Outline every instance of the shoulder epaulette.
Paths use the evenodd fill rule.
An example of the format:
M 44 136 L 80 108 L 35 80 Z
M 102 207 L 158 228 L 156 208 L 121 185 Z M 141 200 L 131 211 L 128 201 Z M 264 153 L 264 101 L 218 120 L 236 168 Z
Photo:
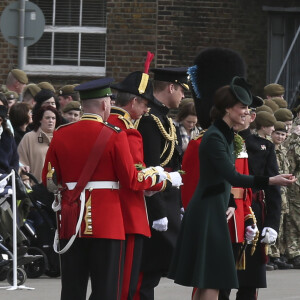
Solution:
M 117 118 L 124 122 L 125 125 L 127 129 L 133 129 L 134 127 L 131 121 L 127 120 L 125 117 L 121 116 L 120 116 Z
M 102 123 L 105 124 L 105 125 L 113 130 L 118 133 L 122 131 L 119 127 L 113 125 L 107 122 Z
M 77 122 L 68 122 L 70 123 L 63 124 L 56 128 L 56 131 L 62 128 L 73 124 Z
M 206 128 L 205 130 L 201 130 L 199 134 L 198 136 L 197 134 L 197 136 L 192 139 L 194 140 L 198 140 L 198 139 L 203 137 L 204 133 L 208 130 Z

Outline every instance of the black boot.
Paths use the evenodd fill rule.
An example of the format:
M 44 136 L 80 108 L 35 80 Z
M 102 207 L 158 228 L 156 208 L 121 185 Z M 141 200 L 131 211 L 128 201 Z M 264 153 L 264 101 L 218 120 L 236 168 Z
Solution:
M 290 263 L 285 262 L 279 257 L 271 257 L 270 260 L 273 264 L 278 266 L 278 269 L 282 269 L 280 270 L 287 269 L 293 269 L 293 264 L 288 264 Z

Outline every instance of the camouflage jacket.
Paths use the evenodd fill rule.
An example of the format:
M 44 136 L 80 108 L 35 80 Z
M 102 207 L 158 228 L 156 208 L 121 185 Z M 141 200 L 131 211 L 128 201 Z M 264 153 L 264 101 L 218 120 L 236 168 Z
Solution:
M 282 144 L 275 148 L 275 149 L 278 166 L 279 172 L 281 174 L 288 174 L 290 171 L 290 165 L 289 161 L 287 157 L 287 150 Z M 287 198 L 287 187 L 281 185 L 282 210 L 282 212 L 287 213 L 289 212 L 289 206 Z
M 293 174 L 298 180 L 292 185 L 288 188 L 288 198 L 290 202 L 292 198 L 296 197 L 298 198 L 300 194 L 300 135 L 295 132 L 293 132 L 288 138 L 285 143 L 286 146 L 287 144 L 287 157 L 289 161 L 290 165 L 290 171 L 289 173 Z

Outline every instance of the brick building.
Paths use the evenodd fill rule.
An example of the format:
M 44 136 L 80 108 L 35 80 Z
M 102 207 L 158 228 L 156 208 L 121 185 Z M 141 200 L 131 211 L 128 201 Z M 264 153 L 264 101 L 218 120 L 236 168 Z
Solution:
M 58 86 L 104 76 L 108 76 L 120 80 L 130 72 L 137 70 L 142 70 L 147 50 L 156 54 L 150 67 L 179 66 L 188 66 L 193 64 L 194 58 L 201 49 L 212 46 L 229 47 L 241 53 L 247 63 L 248 78 L 257 94 L 262 95 L 262 88 L 266 83 L 274 82 L 300 24 L 300 2 L 295 0 L 221 0 L 99 0 L 67 0 L 54 2 L 50 0 L 31 0 L 42 9 L 46 20 L 45 32 L 40 40 L 25 51 L 25 70 L 32 82 L 49 81 Z M 5 81 L 6 75 L 11 68 L 18 66 L 18 58 L 17 47 L 9 45 L 0 34 L 0 81 Z M 289 86 L 292 95 L 295 91 L 298 81 L 299 73 L 296 82 L 287 79 L 289 75 L 296 77 L 292 68 L 298 58 L 298 39 L 283 72 L 279 82 Z M 12 1 L 3 0 L 0 4 L 0 13 Z

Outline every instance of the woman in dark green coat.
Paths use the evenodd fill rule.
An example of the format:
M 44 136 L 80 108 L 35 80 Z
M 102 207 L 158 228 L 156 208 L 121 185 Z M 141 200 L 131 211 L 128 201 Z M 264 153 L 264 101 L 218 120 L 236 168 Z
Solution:
M 207 131 L 204 135 L 199 149 L 200 165 L 200 179 L 196 190 L 188 206 L 184 216 L 170 270 L 169 277 L 179 284 L 199 288 L 192 299 L 218 299 L 218 289 L 238 288 L 237 275 L 228 228 L 226 212 L 230 196 L 231 186 L 263 188 L 269 184 L 287 185 L 293 183 L 296 179 L 289 174 L 280 175 L 272 177 L 242 175 L 236 172 L 233 141 L 234 135 L 232 127 L 237 124 L 243 124 L 248 113 L 248 106 L 253 100 L 247 84 L 243 78 L 235 77 L 229 86 L 221 87 L 214 96 L 213 116 L 216 121 Z

